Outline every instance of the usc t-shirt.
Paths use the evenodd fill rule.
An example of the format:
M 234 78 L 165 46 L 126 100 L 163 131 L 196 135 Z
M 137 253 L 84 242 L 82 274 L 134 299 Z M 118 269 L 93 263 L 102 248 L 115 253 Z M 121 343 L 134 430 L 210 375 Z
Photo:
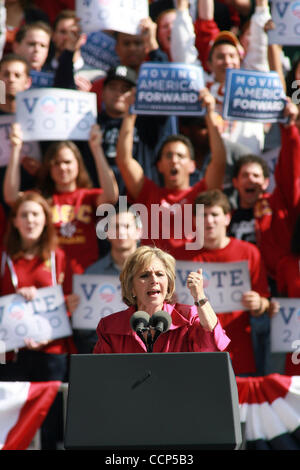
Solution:
M 96 232 L 96 218 L 97 200 L 99 196 L 104 191 L 100 188 L 86 189 L 80 188 L 70 192 L 57 193 L 52 196 L 52 202 L 51 206 L 52 212 L 52 219 L 57 231 L 59 245 L 64 251 L 71 266 L 72 272 L 82 273 L 91 264 L 98 260 L 99 256 L 98 243 Z

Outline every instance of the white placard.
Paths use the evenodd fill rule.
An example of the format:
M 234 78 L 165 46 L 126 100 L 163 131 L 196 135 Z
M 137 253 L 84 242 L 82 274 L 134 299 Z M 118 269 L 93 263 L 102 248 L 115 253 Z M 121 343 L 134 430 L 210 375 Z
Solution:
M 294 352 L 297 347 L 295 344 L 293 347 L 293 343 L 297 341 L 299 347 L 300 333 L 300 298 L 274 298 L 273 300 L 277 301 L 280 306 L 280 311 L 271 318 L 271 352 Z
M 128 308 L 123 302 L 121 298 L 121 294 L 120 281 L 118 276 L 110 275 L 73 275 L 73 292 L 80 296 L 80 303 L 76 310 L 72 313 L 72 325 L 74 329 L 96 329 L 100 319 L 106 316 Z
M 243 293 L 251 290 L 251 285 L 248 265 L 247 261 L 219 263 L 210 263 L 182 261 L 176 261 L 176 297 L 178 302 L 191 305 L 195 302 L 189 291 L 186 285 L 188 276 L 191 271 L 196 271 L 201 267 L 203 273 L 205 293 L 216 313 L 226 313 L 238 310 L 245 310 L 241 302 L 241 298 Z
M 10 114 L 5 115 L 0 115 L 0 143 L 1 141 L 0 150 L 0 167 L 7 166 L 10 158 L 11 150 L 10 133 L 11 129 L 11 125 L 15 120 L 15 116 Z M 39 161 L 41 160 L 41 154 L 40 147 L 38 142 L 32 141 L 28 141 L 23 143 L 21 151 L 21 160 L 25 157 L 30 157 L 35 159 Z
M 49 287 L 37 289 L 37 295 L 33 301 L 26 301 L 22 295 L 14 294 L 0 297 L 0 339 L 5 345 L 5 350 L 9 351 L 25 346 L 24 338 L 31 338 L 37 341 L 52 340 L 70 336 L 72 333 L 70 322 L 67 315 L 64 297 L 61 286 Z
M 275 44 L 295 46 L 299 46 L 300 42 L 300 0 L 272 0 L 271 5 L 271 11 L 272 19 L 275 24 L 275 29 L 268 32 L 268 39 L 270 44 Z
M 88 140 L 91 127 L 96 121 L 97 113 L 97 102 L 95 93 L 55 88 L 37 88 L 18 93 L 16 99 L 16 121 L 21 125 L 24 141 L 33 140 L 45 141 L 58 140 Z
M 149 9 L 148 0 L 76 0 L 76 9 L 77 17 L 81 19 L 81 27 L 83 31 L 87 33 L 102 30 L 112 30 L 134 35 L 139 33 L 139 24 L 142 19 L 149 17 Z

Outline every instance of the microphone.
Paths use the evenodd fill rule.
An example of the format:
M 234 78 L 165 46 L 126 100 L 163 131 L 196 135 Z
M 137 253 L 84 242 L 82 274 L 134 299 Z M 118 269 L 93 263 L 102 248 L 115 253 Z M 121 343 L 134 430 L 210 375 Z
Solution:
M 130 321 L 131 328 L 138 334 L 142 334 L 145 330 L 149 329 L 149 322 L 150 316 L 147 312 L 143 311 L 137 311 L 131 316 Z
M 156 330 L 157 334 L 159 334 L 165 332 L 170 328 L 172 321 L 171 316 L 165 311 L 157 311 L 159 312 L 155 312 L 150 318 L 150 322 L 149 320 L 150 327 L 151 327 Z

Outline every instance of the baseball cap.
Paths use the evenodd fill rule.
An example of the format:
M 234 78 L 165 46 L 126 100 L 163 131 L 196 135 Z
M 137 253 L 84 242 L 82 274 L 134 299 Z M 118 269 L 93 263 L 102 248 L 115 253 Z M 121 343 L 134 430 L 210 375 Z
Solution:
M 118 65 L 118 66 L 112 68 L 108 70 L 106 77 L 104 81 L 104 85 L 106 85 L 109 81 L 114 80 L 122 80 L 126 81 L 132 85 L 133 86 L 135 86 L 137 81 L 137 77 L 135 71 L 132 69 L 126 66 L 122 65 Z
M 213 41 L 210 50 L 210 56 L 215 46 L 216 47 L 219 43 L 221 43 L 225 42 L 231 44 L 235 47 L 236 47 L 240 55 L 243 55 L 243 49 L 236 35 L 230 31 L 225 31 L 218 32 L 218 34 Z

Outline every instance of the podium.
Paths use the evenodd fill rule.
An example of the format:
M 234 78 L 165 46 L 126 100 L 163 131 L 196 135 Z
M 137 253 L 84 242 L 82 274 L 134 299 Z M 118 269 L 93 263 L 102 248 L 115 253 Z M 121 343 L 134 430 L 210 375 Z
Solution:
M 136 354 L 72 355 L 70 359 L 70 372 L 65 435 L 65 448 L 69 450 L 192 450 L 209 450 L 213 449 L 228 450 L 238 449 L 242 441 L 237 387 L 228 352 L 212 352 L 210 353 L 160 353 Z

